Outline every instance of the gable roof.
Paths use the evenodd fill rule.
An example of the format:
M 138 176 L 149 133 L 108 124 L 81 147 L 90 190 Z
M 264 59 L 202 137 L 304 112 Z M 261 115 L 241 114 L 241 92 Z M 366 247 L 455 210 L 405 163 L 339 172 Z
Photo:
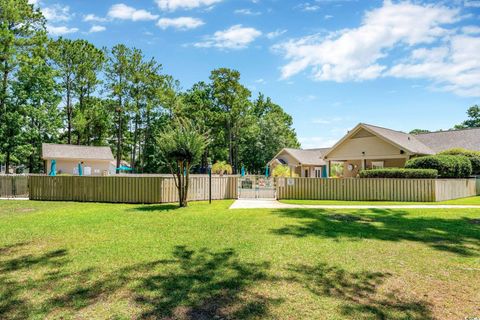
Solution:
M 325 154 L 330 148 L 303 149 L 283 148 L 274 158 L 276 158 L 284 151 L 288 153 L 300 163 L 303 165 L 315 165 L 322 166 L 327 164 L 323 159 Z
M 480 151 L 480 128 L 471 128 L 468 129 L 440 131 L 428 133 L 424 133 L 415 135 L 416 139 L 426 145 L 430 148 L 437 153 L 448 149 L 457 148 L 462 148 L 470 150 Z
M 414 154 L 432 154 L 436 153 L 429 147 L 415 138 L 417 136 L 403 132 L 390 129 L 368 124 L 360 124 L 387 140 L 399 147 L 399 148 Z
M 417 140 L 414 135 L 386 128 L 368 124 L 363 123 L 359 123 L 355 128 L 351 130 L 330 149 L 325 155 L 325 158 L 333 150 L 362 129 L 363 129 L 373 134 L 383 140 L 403 150 L 412 154 L 420 154 L 425 155 L 434 154 L 435 152 L 430 148 L 423 143 Z
M 115 159 L 114 158 L 110 147 L 83 146 L 75 145 L 42 143 L 42 159 L 67 159 L 90 160 L 106 160 L 110 161 Z

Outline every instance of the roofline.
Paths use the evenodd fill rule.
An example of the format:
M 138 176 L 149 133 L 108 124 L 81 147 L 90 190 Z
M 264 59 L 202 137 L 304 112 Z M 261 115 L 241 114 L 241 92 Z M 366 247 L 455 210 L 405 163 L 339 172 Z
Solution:
M 75 147 L 92 148 L 109 148 L 111 151 L 111 147 L 109 146 L 90 146 L 82 145 L 66 144 L 48 143 L 42 143 L 42 145 L 52 145 L 66 147 Z
M 113 161 L 116 159 L 114 158 L 89 158 L 71 157 L 53 157 L 49 156 L 43 157 L 42 155 L 42 160 L 85 160 L 104 161 Z
M 389 128 L 380 126 L 367 123 L 364 123 L 362 122 L 358 124 L 370 126 L 378 128 L 387 130 L 396 132 L 405 134 L 409 134 L 409 133 L 402 131 Z
M 298 161 L 299 159 L 292 155 L 288 150 L 289 149 L 298 150 L 300 149 L 288 148 L 283 148 L 266 164 L 269 165 L 270 165 L 272 161 L 278 157 L 278 155 L 279 155 L 284 151 L 285 151 L 299 163 L 300 163 L 302 162 Z
M 480 130 L 480 127 L 474 127 L 472 128 L 454 129 L 441 130 L 431 131 L 423 133 L 413 134 L 411 135 L 417 136 L 431 134 L 441 133 L 450 132 L 464 131 L 473 130 Z
M 315 166 L 316 165 L 323 166 L 327 164 L 322 164 L 314 163 L 316 164 L 310 163 L 303 163 L 289 151 L 289 149 L 292 150 L 296 150 L 309 151 L 313 150 L 324 149 L 324 148 L 310 149 L 304 149 L 286 148 L 282 148 L 267 164 L 267 165 L 271 165 L 272 162 L 284 151 L 297 161 L 300 166 L 303 165 Z M 324 158 L 322 157 L 321 157 L 318 159 L 324 162 L 325 162 Z M 325 148 L 325 149 L 329 149 L 327 148 Z
M 368 126 L 371 126 L 376 127 L 382 129 L 394 131 L 404 134 L 408 134 L 404 132 L 400 131 L 398 131 L 387 128 L 377 126 L 364 123 L 359 123 L 338 141 L 324 156 L 324 159 L 327 159 L 327 156 L 335 149 L 345 141 L 349 138 L 361 128 L 362 128 L 367 131 L 388 143 L 393 145 L 400 149 L 400 150 L 404 150 L 412 154 L 420 154 L 416 152 L 414 152 L 404 147 L 399 145 L 393 141 L 376 132 L 375 132 L 368 128 Z

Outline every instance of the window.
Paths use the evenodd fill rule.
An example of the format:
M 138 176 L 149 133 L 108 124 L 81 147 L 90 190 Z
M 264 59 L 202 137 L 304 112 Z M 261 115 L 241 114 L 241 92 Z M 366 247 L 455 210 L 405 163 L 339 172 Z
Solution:
M 309 169 L 305 169 L 305 177 L 309 177 Z
M 384 161 L 372 161 L 371 163 L 372 169 L 383 169 L 384 167 Z
M 314 171 L 315 177 L 316 178 L 322 178 L 322 168 L 320 167 L 315 167 Z

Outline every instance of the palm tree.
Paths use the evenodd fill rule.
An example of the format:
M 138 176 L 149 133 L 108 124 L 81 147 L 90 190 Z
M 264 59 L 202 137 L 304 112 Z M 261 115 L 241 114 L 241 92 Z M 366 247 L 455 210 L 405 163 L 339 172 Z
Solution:
M 178 190 L 180 207 L 186 207 L 188 203 L 189 174 L 192 166 L 198 164 L 204 151 L 208 145 L 208 139 L 206 135 L 201 133 L 195 125 L 190 120 L 185 120 L 177 119 L 170 125 L 166 127 L 158 137 L 157 140 L 160 160 L 168 166 L 174 178 L 176 186 Z

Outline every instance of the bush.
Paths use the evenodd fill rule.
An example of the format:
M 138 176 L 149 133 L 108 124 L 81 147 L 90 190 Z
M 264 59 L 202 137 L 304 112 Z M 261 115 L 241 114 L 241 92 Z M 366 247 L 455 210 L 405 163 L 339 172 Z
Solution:
M 434 169 L 438 171 L 439 177 L 444 178 L 464 178 L 469 177 L 472 173 L 472 166 L 470 161 L 467 157 L 463 156 L 445 155 L 435 155 L 431 156 L 428 156 L 411 159 L 406 163 L 405 167 L 412 169 Z
M 446 155 L 461 155 L 466 157 L 470 160 L 472 167 L 472 174 L 476 175 L 480 175 L 480 152 L 461 148 L 453 148 L 455 149 L 451 149 L 443 151 L 439 154 Z
M 217 161 L 212 167 L 212 173 L 221 175 L 226 174 L 232 174 L 233 171 L 231 165 L 230 165 L 225 161 Z
M 434 169 L 413 169 L 393 168 L 388 169 L 378 169 L 362 170 L 360 173 L 360 178 L 389 178 L 412 179 L 432 179 L 438 177 L 438 171 Z
M 272 176 L 275 177 L 290 177 L 291 171 L 290 173 L 290 169 L 288 165 L 276 165 L 272 172 Z

